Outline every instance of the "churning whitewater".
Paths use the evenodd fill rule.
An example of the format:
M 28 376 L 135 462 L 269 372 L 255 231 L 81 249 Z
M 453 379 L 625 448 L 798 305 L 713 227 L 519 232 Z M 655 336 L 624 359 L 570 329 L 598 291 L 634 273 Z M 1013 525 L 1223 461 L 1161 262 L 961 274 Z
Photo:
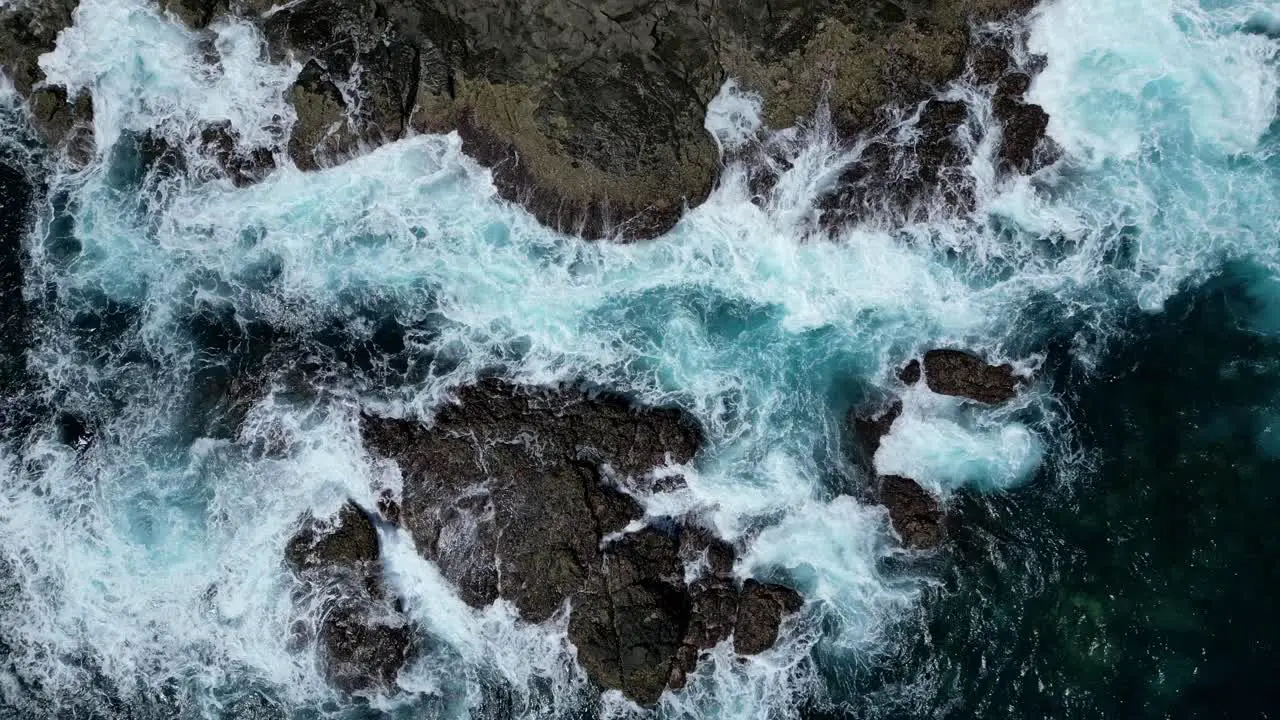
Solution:
M 295 116 L 284 95 L 301 67 L 267 62 L 252 24 L 222 21 L 215 26 L 220 65 L 208 65 L 198 37 L 139 0 L 86 0 L 41 65 L 52 84 L 92 94 L 97 154 L 84 166 L 28 148 L 19 97 L 4 89 L 6 156 L 48 185 L 23 248 L 30 259 L 24 295 L 37 311 L 28 361 L 36 393 L 62 418 L 0 448 L 0 547 L 9 580 L 0 596 L 0 639 L 12 659 L 0 682 L 0 715 L 16 717 L 551 717 L 640 715 L 643 711 L 612 691 L 597 705 L 560 616 L 528 625 L 505 600 L 479 611 L 468 606 L 401 528 L 379 526 L 386 576 L 425 636 L 396 693 L 353 698 L 330 687 L 294 624 L 316 621 L 295 599 L 281 554 L 301 515 L 331 515 L 349 498 L 373 508 L 378 489 L 399 483 L 399 469 L 361 446 L 361 413 L 429 420 L 458 388 L 495 373 L 523 384 L 581 383 L 688 410 L 707 438 L 677 490 L 639 497 L 650 518 L 703 513 L 723 538 L 747 542 L 735 573 L 787 582 L 806 598 L 773 648 L 744 662 L 723 642 L 680 692 L 667 692 L 654 712 L 659 717 L 767 718 L 841 712 L 863 688 L 832 676 L 871 666 L 904 641 L 899 627 L 940 577 L 893 540 L 886 510 L 844 493 L 858 469 L 842 449 L 846 411 L 892 390 L 902 361 L 935 347 L 968 347 L 1031 378 L 1013 403 L 985 408 L 915 386 L 902 393 L 904 411 L 874 457 L 877 472 L 911 477 L 945 498 L 961 492 L 1002 493 L 1045 474 L 1057 484 L 1084 483 L 1092 465 L 1067 409 L 1038 372 L 1053 347 L 1086 376 L 1125 341 L 1125 320 L 1213 277 L 1227 261 L 1249 261 L 1268 284 L 1280 266 L 1275 122 L 1277 87 L 1276 3 L 1178 0 L 1056 0 L 1034 10 L 1018 52 L 1047 58 L 1028 95 L 1048 112 L 1058 161 L 1028 177 L 997 173 L 990 94 L 961 77 L 941 97 L 965 102 L 975 206 L 957 218 L 940 198 L 925 221 L 903 224 L 886 215 L 830 231 L 818 221 L 817 201 L 866 144 L 841 144 L 822 114 L 792 129 L 764 128 L 760 99 L 729 81 L 708 110 L 706 126 L 728 159 L 714 193 L 661 239 L 633 244 L 593 242 L 552 232 L 497 195 L 488 172 L 464 155 L 457 135 L 424 135 L 398 141 L 317 173 L 294 169 L 283 151 Z M 208 396 L 236 393 L 236 364 L 259 361 L 273 338 L 301 347 L 305 382 L 237 392 L 252 402 L 238 427 L 209 422 Z M 246 147 L 273 147 L 281 168 L 243 189 L 200 169 L 199 127 L 229 121 Z M 787 152 L 786 170 L 763 202 L 753 202 L 743 144 L 757 139 Z M 147 134 L 185 152 L 159 163 L 143 163 Z M 911 132 L 918 107 L 906 107 L 886 136 Z M 974 32 L 1019 36 L 1020 27 L 983 27 Z

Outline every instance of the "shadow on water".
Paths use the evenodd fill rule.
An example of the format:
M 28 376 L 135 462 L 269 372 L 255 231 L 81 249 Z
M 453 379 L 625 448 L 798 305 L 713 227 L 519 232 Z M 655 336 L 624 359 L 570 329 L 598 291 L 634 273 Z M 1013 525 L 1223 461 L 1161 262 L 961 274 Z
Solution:
M 927 593 L 919 615 L 902 623 L 900 652 L 868 669 L 822 659 L 836 696 L 811 717 L 1082 718 L 1266 718 L 1280 707 L 1274 671 L 1280 658 L 1280 624 L 1273 598 L 1280 585 L 1280 538 L 1274 530 L 1280 490 L 1280 286 L 1258 267 L 1231 264 L 1209 283 L 1172 299 L 1161 314 L 1131 318 L 1127 339 L 1091 380 L 1068 378 L 1060 385 L 1089 456 L 1045 471 L 1036 481 L 1009 494 L 958 498 L 943 582 Z

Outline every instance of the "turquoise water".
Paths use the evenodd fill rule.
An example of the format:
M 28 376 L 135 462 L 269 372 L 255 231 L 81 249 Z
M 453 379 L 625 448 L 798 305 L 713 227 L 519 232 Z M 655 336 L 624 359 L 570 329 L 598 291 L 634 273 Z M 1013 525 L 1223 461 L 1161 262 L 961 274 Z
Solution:
M 871 669 L 831 668 L 843 678 L 858 677 L 858 686 L 848 693 L 861 714 L 876 717 L 1080 717 L 1169 718 L 1269 717 L 1280 703 L 1280 692 L 1270 680 L 1280 636 L 1273 603 L 1280 545 L 1271 529 L 1280 491 L 1274 440 L 1276 403 L 1280 396 L 1275 280 L 1257 265 L 1232 263 L 1202 285 L 1172 297 L 1162 315 L 1134 315 L 1125 324 L 1127 342 L 1098 368 L 1104 379 L 1082 378 L 1063 367 L 1057 383 L 1079 421 L 1077 432 L 1088 452 L 1079 481 L 1063 488 L 1052 471 L 1006 496 L 969 496 L 957 504 L 955 543 L 919 613 L 899 627 L 902 643 L 890 658 Z
M 223 71 L 206 66 L 196 39 L 135 0 L 84 0 L 76 24 L 41 63 L 52 81 L 93 93 L 100 154 L 88 168 L 23 160 L 50 188 L 28 239 L 27 295 L 39 316 L 28 365 L 49 412 L 0 451 L 0 543 L 11 580 L 0 625 L 8 657 L 0 698 L 15 716 L 192 717 L 627 717 L 636 711 L 618 697 L 592 700 L 560 624 L 523 625 L 508 607 L 470 610 L 399 532 L 383 535 L 388 576 L 432 641 L 394 696 L 350 699 L 325 687 L 311 648 L 290 646 L 288 629 L 297 616 L 280 553 L 298 515 L 331 511 L 350 496 L 367 505 L 395 470 L 363 453 L 356 430 L 360 410 L 427 418 L 453 387 L 495 370 L 525 383 L 583 380 L 689 409 L 710 438 L 683 491 L 641 498 L 651 516 L 704 513 L 724 536 L 749 543 L 739 573 L 786 580 L 806 593 L 806 608 L 773 651 L 742 664 L 723 646 L 683 692 L 665 697 L 659 717 L 902 716 L 1209 716 L 1220 692 L 1267 666 L 1266 627 L 1263 577 L 1276 558 L 1262 525 L 1272 458 L 1270 334 L 1280 327 L 1271 285 L 1277 259 L 1276 41 L 1263 33 L 1274 3 L 1086 0 L 1047 4 L 1031 18 L 1026 50 L 1049 58 L 1030 95 L 1047 109 L 1065 159 L 1031 178 L 995 178 L 989 142 L 974 149 L 975 212 L 897 228 L 883 219 L 827 237 L 813 221 L 815 201 L 849 156 L 819 121 L 795 131 L 793 166 L 763 206 L 749 202 L 744 168 L 727 165 L 715 194 L 663 239 L 627 246 L 554 235 L 497 198 L 487 174 L 461 154 L 456 136 L 412 137 L 318 174 L 284 167 L 251 189 L 202 180 L 195 156 L 188 174 L 141 166 L 137 139 L 147 131 L 180 148 L 200 123 L 229 120 L 253 142 L 279 143 L 269 128 L 293 116 L 283 97 L 298 67 L 261 63 L 255 30 L 235 23 L 218 27 Z M 936 557 L 908 557 L 892 543 L 884 513 L 845 494 L 859 481 L 842 448 L 844 412 L 893 388 L 893 371 L 915 352 L 957 344 L 1012 362 L 1035 379 L 1011 407 L 979 409 L 916 389 L 877 459 L 880 470 L 908 472 L 946 497 L 957 524 L 951 549 Z M 726 107 L 750 111 L 754 98 L 728 86 L 707 122 L 726 143 L 756 125 L 723 126 Z M 82 417 L 93 439 L 77 451 L 59 440 L 58 412 Z M 942 92 L 969 103 L 976 128 L 991 122 L 987 99 L 961 83 Z M 1230 696 L 1242 713 L 1265 708 L 1261 690 Z M 1225 626 L 1251 616 L 1248 634 Z

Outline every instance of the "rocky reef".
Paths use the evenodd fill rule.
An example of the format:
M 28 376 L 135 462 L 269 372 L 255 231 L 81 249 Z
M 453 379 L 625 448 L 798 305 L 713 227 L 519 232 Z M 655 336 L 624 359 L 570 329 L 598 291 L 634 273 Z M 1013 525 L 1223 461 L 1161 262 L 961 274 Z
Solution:
M 37 60 L 41 55 L 53 50 L 60 31 L 71 24 L 79 0 L 49 0 L 40 2 L 8 3 L 0 8 L 0 64 L 18 92 L 27 99 L 33 124 L 41 139 L 51 147 L 76 146 L 73 151 L 83 156 L 86 147 L 92 147 L 92 131 L 86 126 L 92 119 L 92 100 L 84 95 L 69 98 L 63 88 L 46 84 Z
M 318 627 L 298 627 L 298 635 L 315 637 L 327 678 L 335 687 L 348 692 L 390 689 L 400 669 L 410 656 L 414 641 L 414 629 L 383 584 L 377 532 L 371 518 L 356 503 L 348 502 L 333 519 L 305 518 L 285 549 L 285 559 L 301 584 L 300 593 L 318 602 Z
M 281 4 L 260 0 L 162 0 L 160 9 L 199 32 L 225 17 L 247 18 L 261 27 L 273 59 L 293 58 L 302 68 L 288 97 L 298 116 L 287 152 L 303 170 L 332 164 L 412 133 L 458 130 L 467 153 L 491 169 L 500 195 L 523 205 L 544 224 L 590 237 L 648 238 L 663 233 L 710 192 L 720 168 L 720 148 L 702 125 L 709 104 L 729 77 L 762 97 L 768 127 L 790 127 L 825 103 L 842 138 L 876 129 L 886 106 L 908 107 L 963 73 L 991 86 L 993 110 L 1002 127 L 1001 164 L 1010 171 L 1031 171 L 1049 155 L 1039 149 L 1048 119 L 1043 110 L 1021 99 L 1034 67 L 1018 67 L 999 45 L 971 45 L 971 27 L 1029 9 L 1031 0 L 881 0 L 860 4 L 787 0 L 669 3 L 617 0 L 592 6 L 557 0 L 512 5 L 502 0 L 310 0 Z M 882 137 L 839 180 L 824 205 L 827 225 L 888 207 L 907 214 L 938 188 L 953 203 L 964 208 L 969 192 L 955 166 L 964 155 L 954 133 L 966 121 L 963 103 L 935 100 L 923 105 L 912 141 Z M 29 97 L 34 121 L 50 145 L 89 143 L 90 100 L 45 85 L 37 60 L 71 21 L 75 0 L 0 8 L 0 56 L 20 92 Z M 237 148 L 233 129 L 213 127 L 204 143 L 238 183 L 254 182 L 275 162 L 267 148 Z
M 852 443 L 850 450 L 855 462 L 870 479 L 861 492 L 865 499 L 886 506 L 892 527 L 905 546 L 914 549 L 929 549 L 937 546 L 945 536 L 946 512 L 940 501 L 914 479 L 892 475 L 881 476 L 876 473 L 874 458 L 884 436 L 888 434 L 903 410 L 902 402 L 895 398 L 876 408 L 853 408 L 846 417 Z M 985 404 L 998 404 L 1009 401 L 1015 396 L 1021 381 L 1009 364 L 991 365 L 975 354 L 956 349 L 933 349 L 924 353 L 923 359 L 912 359 L 898 371 L 898 379 L 906 386 L 914 385 L 923 379 L 930 391 Z
M 412 132 L 458 130 L 468 153 L 492 169 L 501 196 L 524 204 L 543 224 L 593 237 L 649 238 L 669 230 L 687 206 L 699 203 L 712 188 L 719 166 L 718 148 L 702 126 L 707 107 L 728 77 L 764 97 L 765 122 L 782 128 L 810 115 L 825 100 L 841 133 L 850 136 L 872 125 L 881 106 L 922 101 L 932 89 L 964 72 L 971 25 L 1028 8 L 1029 0 L 945 0 L 938 2 L 879 0 L 854 7 L 846 3 L 743 0 L 732 2 L 657 3 L 623 0 L 588 6 L 564 0 L 540 0 L 515 6 L 502 1 L 414 0 L 316 0 L 278 5 L 260 0 L 166 0 L 164 8 L 194 28 L 204 28 L 226 13 L 251 18 L 262 25 L 274 56 L 292 56 L 304 66 L 290 97 L 299 117 L 289 149 L 297 166 L 312 169 Z M 931 144 L 942 145 L 949 116 L 946 112 Z M 1021 125 L 1015 111 L 1008 124 Z
M 414 421 L 367 417 L 362 422 L 363 441 L 372 452 L 396 461 L 402 473 L 403 493 L 382 495 L 380 514 L 404 528 L 468 604 L 481 609 L 501 598 L 512 603 L 526 622 L 539 623 L 567 611 L 569 639 L 586 674 L 601 687 L 615 689 L 640 705 L 653 705 L 667 688 L 683 688 L 701 653 L 732 637 L 736 652 L 751 656 L 773 647 L 783 620 L 800 609 L 803 600 L 793 589 L 735 576 L 736 549 L 690 518 L 648 518 L 631 493 L 660 483 L 667 490 L 682 482 L 664 470 L 656 480 L 652 471 L 691 461 L 701 442 L 697 425 L 676 409 L 636 407 L 620 396 L 567 389 L 528 388 L 490 379 L 466 388 L 427 425 Z M 382 583 L 374 520 L 350 503 L 332 520 L 304 519 L 286 550 L 286 559 L 310 597 L 320 593 L 324 607 L 315 635 L 330 682 L 347 692 L 387 689 L 412 652 L 411 627 Z
M 1014 375 L 1012 366 L 1005 364 L 997 366 L 989 365 L 976 355 L 964 351 L 949 349 L 935 349 L 924 353 L 923 361 L 912 359 L 898 374 L 904 384 L 911 385 L 919 381 L 923 370 L 923 377 L 930 390 L 936 393 L 960 397 L 987 404 L 997 404 L 1015 397 L 1019 379 Z

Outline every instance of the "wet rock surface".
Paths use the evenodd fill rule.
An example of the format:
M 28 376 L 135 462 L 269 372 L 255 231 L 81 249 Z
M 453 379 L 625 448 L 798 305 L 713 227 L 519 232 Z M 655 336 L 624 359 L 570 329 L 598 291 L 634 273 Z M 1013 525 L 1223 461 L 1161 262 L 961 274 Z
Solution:
M 938 500 L 913 480 L 898 476 L 884 476 L 878 479 L 878 495 L 881 503 L 888 508 L 892 527 L 907 547 L 921 549 L 935 547 L 941 540 L 944 532 L 942 508 Z
M 1049 116 L 1039 105 L 1025 102 L 1024 95 L 1030 88 L 1033 75 L 1040 70 L 1038 62 L 1041 58 L 1033 56 L 1026 64 L 1019 66 L 1004 48 L 988 44 L 975 49 L 971 62 L 971 72 L 975 82 L 981 85 L 994 85 L 992 100 L 992 112 L 1000 124 L 1001 140 L 997 155 L 1001 168 L 1006 171 L 1029 173 L 1039 169 L 1053 159 L 1056 148 L 1045 138 Z
M 923 367 L 923 377 L 930 390 L 936 393 L 961 397 L 989 404 L 999 404 L 1015 397 L 1019 381 L 1010 365 L 1004 364 L 998 366 L 990 365 L 974 354 L 958 350 L 936 349 L 925 353 L 923 360 L 912 360 L 901 370 L 900 377 L 905 384 L 913 384 L 919 380 Z
M 39 2 L 8 3 L 0 7 L 0 63 L 20 94 L 28 99 L 33 125 L 43 141 L 52 147 L 58 147 L 70 142 L 79 146 L 92 142 L 90 133 L 80 132 L 92 119 L 92 105 L 88 96 L 69 98 L 63 88 L 43 85 L 45 77 L 38 63 L 39 56 L 53 50 L 59 31 L 70 25 L 79 0 L 43 0 Z M 78 153 L 82 156 L 86 151 L 80 146 Z
M 846 421 L 852 430 L 854 459 L 868 478 L 854 493 L 860 501 L 882 505 L 887 509 L 891 526 L 905 547 L 918 550 L 930 549 L 940 544 L 945 531 L 943 510 L 939 500 L 912 479 L 898 476 L 880 476 L 876 474 L 874 456 L 884 435 L 889 432 L 902 410 L 901 402 L 896 400 L 886 407 L 871 411 L 851 410 Z
M 961 166 L 967 158 L 965 146 L 957 134 L 968 119 L 968 107 L 961 101 L 932 99 L 923 104 L 908 136 L 901 138 L 886 134 L 880 135 L 865 148 L 859 158 L 843 171 L 835 184 L 835 188 L 819 201 L 823 225 L 829 229 L 837 229 L 849 221 L 874 218 L 897 218 L 918 219 L 926 216 L 935 197 L 940 197 L 949 206 L 959 209 L 971 205 L 970 181 Z
M 902 402 L 895 399 L 879 407 L 872 409 L 852 408 L 845 421 L 852 431 L 857 454 L 854 458 L 863 469 L 874 472 L 874 457 L 880 446 L 882 438 L 890 431 L 893 424 L 902 413 Z
M 1006 168 L 1021 172 L 1029 172 L 1040 167 L 1036 156 L 1046 132 L 1049 120 L 1048 114 L 1038 105 L 1023 102 L 1011 94 L 997 96 L 993 106 L 996 116 L 1002 124 L 1003 137 L 998 156 Z M 1021 79 L 1015 79 L 1011 88 L 1021 87 Z
M 912 222 L 926 219 L 932 213 L 965 213 L 974 208 L 974 179 L 967 169 L 974 149 L 989 130 L 1000 134 L 995 160 L 1002 173 L 1031 173 L 1054 161 L 1060 151 L 1046 135 L 1049 116 L 1040 106 L 1024 101 L 1034 75 L 1042 67 L 1039 56 L 1018 62 L 1004 46 L 988 38 L 970 49 L 966 60 L 968 79 L 990 94 L 995 127 L 983 127 L 969 120 L 969 109 L 963 101 L 934 98 L 923 103 L 908 128 L 871 127 L 870 141 L 819 202 L 823 227 L 831 232 L 851 221 L 880 221 Z
M 945 536 L 945 511 L 938 499 L 913 479 L 899 476 L 880 476 L 876 474 L 874 458 L 884 436 L 888 434 L 903 410 L 902 402 L 895 398 L 870 408 L 853 408 L 848 413 L 846 423 L 852 435 L 852 458 L 870 479 L 857 493 L 866 500 L 886 506 L 892 527 L 905 546 L 914 549 L 929 549 L 937 546 Z M 898 379 L 905 385 L 913 385 L 924 379 L 931 391 L 965 398 L 988 404 L 1007 402 L 1016 395 L 1019 380 L 1009 365 L 992 366 L 973 353 L 950 349 L 935 349 L 926 352 L 922 360 L 914 358 L 899 370 Z
M 388 690 L 412 653 L 414 630 L 408 619 L 401 613 L 383 585 L 378 535 L 371 519 L 356 503 L 347 502 L 333 519 L 305 518 L 299 530 L 286 546 L 285 559 L 310 594 L 320 597 L 320 619 L 315 634 L 326 676 L 335 687 L 348 692 Z
M 457 403 L 442 408 L 429 428 L 412 421 L 365 418 L 362 428 L 365 444 L 375 453 L 397 461 L 403 475 L 403 494 L 394 514 L 470 605 L 482 607 L 501 597 L 512 602 L 526 621 L 540 622 L 569 607 L 569 636 L 578 651 L 578 660 L 593 680 L 646 706 L 655 703 L 667 687 L 682 687 L 699 653 L 730 636 L 740 616 L 751 618 L 751 649 L 758 646 L 772 615 L 738 610 L 741 591 L 733 577 L 734 549 L 692 523 L 672 522 L 642 526 L 643 508 L 623 490 L 658 466 L 691 461 L 702 440 L 695 424 L 675 409 L 636 407 L 618 395 L 591 395 L 575 389 L 535 389 L 486 380 L 458 392 Z M 770 586 L 776 596 L 794 598 L 782 607 L 799 608 L 799 595 L 779 586 Z M 697 580 L 686 582 L 686 566 L 698 566 Z
M 737 610 L 734 637 L 734 648 L 738 653 L 748 655 L 760 653 L 773 646 L 777 639 L 780 622 L 786 616 L 799 610 L 802 600 L 794 591 L 780 586 L 763 583 L 749 579 L 744 583 Z
M 810 115 L 825 95 L 839 129 L 847 135 L 867 127 L 882 104 L 915 101 L 963 70 L 970 22 L 1026 9 L 1026 0 L 944 0 L 933 3 L 879 1 L 854 7 L 846 3 L 749 0 L 677 4 L 622 0 L 596 5 L 550 0 L 513 5 L 505 0 L 310 0 L 276 6 L 261 0 L 168 0 L 165 7 L 193 27 L 202 27 L 226 11 L 259 19 L 277 58 L 290 53 L 306 65 L 292 98 L 300 117 L 290 152 L 299 167 L 316 167 L 415 131 L 462 130 L 465 150 L 493 168 L 500 195 L 527 206 L 544 224 L 590 236 L 650 237 L 671 228 L 687 205 L 699 204 L 712 187 L 719 165 L 717 147 L 702 127 L 707 105 L 730 76 L 764 97 L 767 124 L 782 128 Z

